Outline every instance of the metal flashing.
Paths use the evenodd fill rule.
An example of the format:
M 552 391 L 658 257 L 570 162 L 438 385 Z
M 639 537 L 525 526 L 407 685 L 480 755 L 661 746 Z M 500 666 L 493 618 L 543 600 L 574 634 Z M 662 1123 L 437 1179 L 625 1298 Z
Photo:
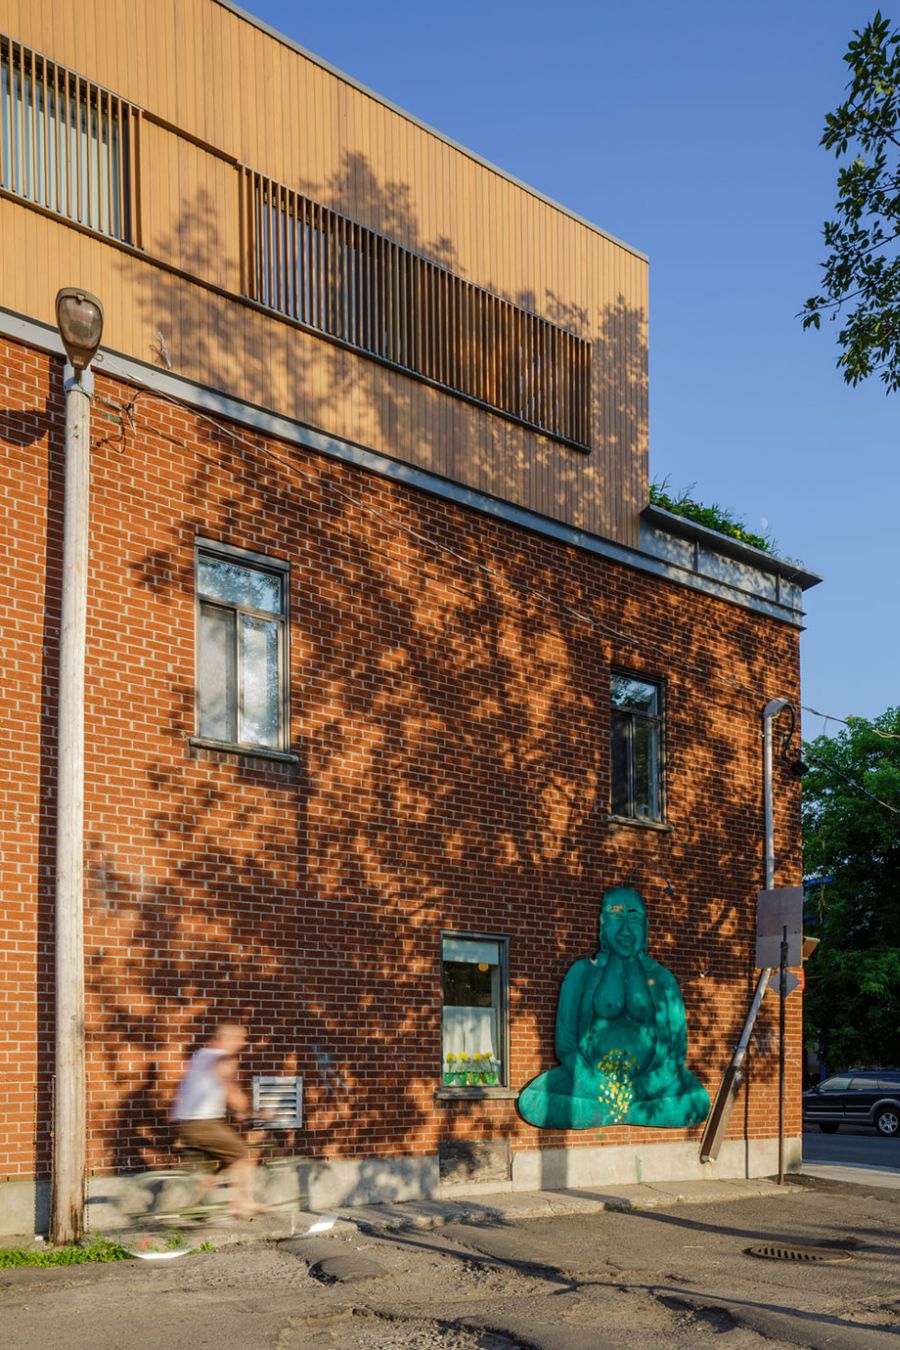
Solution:
M 751 566 L 776 574 L 806 590 L 822 582 L 823 578 L 799 565 L 725 535 L 652 504 L 643 509 L 642 520 L 661 526 L 670 533 L 692 540 L 699 540 L 717 552 L 736 559 Z
M 573 547 L 744 607 L 801 628 L 803 612 L 799 605 L 786 603 L 782 592 L 800 591 L 797 582 L 775 587 L 770 597 L 746 587 L 737 558 L 731 581 L 726 565 L 717 577 L 671 558 L 619 544 L 433 473 L 325 433 L 247 401 L 240 400 L 137 359 L 102 349 L 95 365 L 103 373 L 272 436 L 290 444 L 321 453 Z M 62 344 L 55 327 L 0 308 L 0 334 L 63 357 Z M 771 558 L 757 550 L 747 550 L 766 562 L 767 567 L 753 560 L 759 571 L 768 571 L 775 582 L 780 578 Z M 727 564 L 724 553 L 717 549 L 715 556 Z M 722 536 L 705 531 L 719 544 Z

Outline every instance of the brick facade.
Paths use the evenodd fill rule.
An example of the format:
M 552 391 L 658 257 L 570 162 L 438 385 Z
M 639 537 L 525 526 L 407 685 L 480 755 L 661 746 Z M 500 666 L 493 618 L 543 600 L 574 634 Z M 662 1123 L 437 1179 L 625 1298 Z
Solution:
M 611 884 L 634 884 L 648 901 L 651 953 L 679 977 L 689 1017 L 689 1065 L 714 1093 L 750 1000 L 754 901 L 763 876 L 760 711 L 769 696 L 799 697 L 798 629 L 331 459 L 209 420 L 145 392 L 127 421 L 115 413 L 137 391 L 98 374 L 94 414 L 86 726 L 86 954 L 90 1169 L 99 1172 L 158 1163 L 170 1155 L 165 1113 L 185 1055 L 223 1014 L 246 1020 L 253 1036 L 244 1071 L 303 1074 L 307 1128 L 294 1143 L 305 1155 L 354 1158 L 433 1154 L 442 1139 L 511 1136 L 513 1147 L 699 1140 L 700 1132 L 613 1129 L 576 1136 L 536 1132 L 517 1117 L 513 1100 L 436 1101 L 440 1070 L 440 929 L 506 934 L 510 944 L 511 1083 L 517 1087 L 551 1063 L 558 983 L 573 959 L 595 951 L 599 897 Z M 48 1171 L 53 1011 L 54 766 L 62 505 L 62 363 L 13 341 L 0 340 L 0 432 L 5 514 L 2 723 L 7 751 L 0 769 L 3 887 L 1 1009 L 5 1099 L 2 1180 Z M 296 764 L 194 748 L 194 542 L 198 534 L 290 561 L 291 746 Z M 668 831 L 609 824 L 609 673 L 614 666 L 666 681 Z M 754 1039 L 746 1090 L 730 1132 L 760 1140 L 776 1134 L 776 1001 L 767 998 Z M 776 777 L 778 884 L 800 881 L 799 785 L 782 772 Z M 799 1134 L 800 997 L 789 1000 L 788 1135 Z

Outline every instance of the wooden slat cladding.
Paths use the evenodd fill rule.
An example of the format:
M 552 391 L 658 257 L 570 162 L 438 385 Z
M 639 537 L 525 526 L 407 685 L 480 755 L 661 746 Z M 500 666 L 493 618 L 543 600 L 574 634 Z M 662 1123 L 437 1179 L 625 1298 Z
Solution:
M 120 241 L 140 247 L 138 223 L 138 140 L 139 110 L 101 86 L 0 33 L 0 189 L 20 197 L 45 210 Z
M 647 501 L 647 263 L 640 255 L 525 187 L 216 0 L 128 0 L 126 23 L 118 0 L 3 0 L 0 29 L 47 60 L 49 94 L 53 64 L 79 71 L 84 89 L 114 90 L 131 154 L 126 154 L 134 239 L 141 251 L 0 187 L 0 303 L 52 326 L 56 288 L 79 281 L 102 297 L 106 311 L 105 345 L 143 360 L 154 360 L 161 331 L 176 373 L 398 460 L 629 546 L 640 546 L 640 511 Z M 355 346 L 308 324 L 315 251 L 299 249 L 299 202 L 285 193 L 281 247 L 286 279 L 281 312 L 244 297 L 255 264 L 251 193 L 244 190 L 242 164 L 344 217 L 346 252 L 360 251 L 365 229 L 401 248 L 401 267 L 386 295 L 383 271 L 351 269 L 344 321 L 362 343 Z M 484 403 L 492 386 L 499 402 L 556 406 L 572 417 L 571 333 L 590 342 L 591 408 L 583 452 Z M 497 333 L 503 306 L 477 314 L 473 289 L 452 285 L 451 274 L 512 303 L 516 311 L 502 344 Z M 395 320 L 391 340 L 412 361 L 409 369 L 370 355 L 390 303 Z M 539 315 L 552 326 L 531 346 L 523 314 Z M 410 326 L 410 314 L 427 300 L 435 330 Z M 417 256 L 438 265 L 437 283 L 430 293 Z M 427 361 L 438 363 L 441 384 L 415 373 Z M 479 358 L 488 334 L 494 344 L 487 370 Z M 535 382 L 545 360 L 549 379 Z M 531 350 L 531 364 L 513 358 Z
M 239 216 L 244 230 L 242 292 L 265 307 L 377 360 L 414 375 L 582 450 L 591 446 L 591 343 L 484 289 L 313 200 L 246 167 L 241 170 L 243 200 Z

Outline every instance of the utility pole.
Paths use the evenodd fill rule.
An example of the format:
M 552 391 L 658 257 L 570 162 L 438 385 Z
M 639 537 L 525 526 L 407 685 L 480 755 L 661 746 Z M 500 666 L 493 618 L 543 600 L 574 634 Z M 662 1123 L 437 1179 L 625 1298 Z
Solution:
M 84 794 L 84 708 L 90 478 L 90 409 L 94 378 L 89 368 L 102 334 L 103 314 L 101 302 L 86 292 L 67 287 L 57 295 L 57 321 L 68 359 L 63 377 L 66 397 L 63 565 L 58 704 L 56 871 L 55 908 L 55 1067 L 51 1215 L 51 1240 L 61 1244 L 79 1238 L 84 1230 L 84 1194 L 86 1150 L 83 871 Z

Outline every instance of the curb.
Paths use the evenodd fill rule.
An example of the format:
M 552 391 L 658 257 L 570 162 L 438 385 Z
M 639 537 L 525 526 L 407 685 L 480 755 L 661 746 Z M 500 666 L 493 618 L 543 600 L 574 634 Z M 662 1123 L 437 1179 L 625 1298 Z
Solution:
M 795 1194 L 803 1188 L 793 1182 L 780 1186 L 767 1178 L 751 1182 L 720 1181 L 707 1184 L 695 1183 L 679 1186 L 673 1183 L 644 1184 L 591 1192 L 517 1192 L 489 1195 L 478 1199 L 451 1201 L 413 1201 L 340 1209 L 339 1216 L 362 1232 L 378 1233 L 433 1229 L 456 1223 L 475 1224 L 509 1223 L 557 1217 L 580 1216 L 609 1212 L 629 1212 L 686 1204 L 709 1204 L 748 1199 L 773 1198 Z

